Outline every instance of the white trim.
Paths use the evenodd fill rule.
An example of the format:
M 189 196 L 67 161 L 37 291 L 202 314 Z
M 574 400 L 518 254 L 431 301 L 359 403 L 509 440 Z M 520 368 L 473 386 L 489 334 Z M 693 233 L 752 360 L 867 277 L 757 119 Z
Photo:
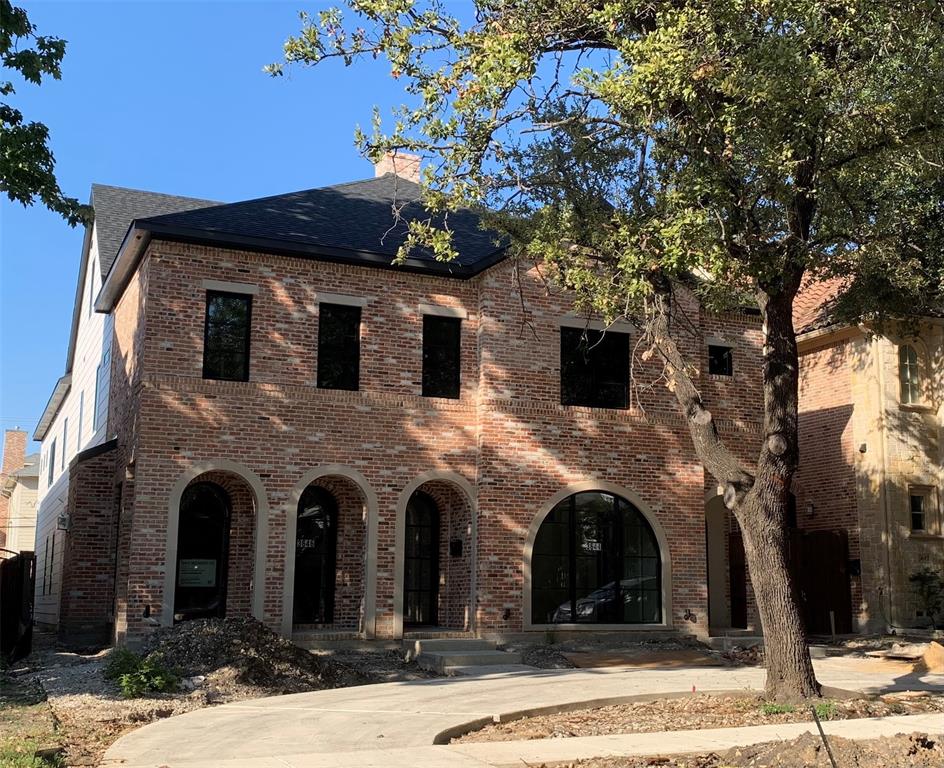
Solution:
M 302 494 L 307 487 L 322 477 L 339 476 L 352 481 L 363 494 L 367 514 L 365 546 L 364 599 L 364 621 L 363 634 L 366 639 L 372 639 L 376 634 L 377 544 L 378 538 L 379 508 L 376 494 L 364 476 L 355 469 L 341 465 L 334 464 L 320 466 L 306 471 L 293 488 L 285 505 L 285 559 L 283 571 L 283 598 L 281 628 L 282 635 L 291 639 L 293 628 L 294 579 L 295 561 L 295 541 L 297 522 L 297 509 Z
M 259 289 L 258 285 L 245 283 L 204 279 L 202 282 L 202 287 L 207 290 L 241 294 L 248 294 L 255 295 L 259 293 Z
M 468 318 L 468 311 L 461 307 L 444 306 L 424 303 L 420 303 L 418 308 L 421 315 L 425 315 L 466 319 Z
M 324 292 L 317 292 L 314 296 L 316 304 L 325 303 L 341 305 L 363 307 L 373 301 L 373 297 L 366 297 Z
M 251 586 L 252 616 L 262 622 L 264 609 L 266 556 L 267 550 L 269 511 L 265 489 L 260 478 L 251 470 L 235 462 L 225 459 L 214 459 L 191 465 L 178 479 L 172 488 L 169 497 L 165 549 L 165 569 L 161 613 L 161 623 L 165 626 L 173 626 L 180 502 L 186 487 L 199 476 L 212 471 L 227 472 L 236 475 L 250 486 L 255 500 L 255 519 L 254 534 L 255 546 L 253 572 Z
M 672 578 L 671 555 L 666 535 L 659 521 L 641 497 L 632 490 L 609 482 L 591 479 L 570 484 L 549 499 L 533 518 L 526 537 L 523 554 L 522 629 L 526 631 L 533 630 L 574 630 L 579 631 L 672 629 Z M 649 624 L 532 624 L 531 605 L 531 559 L 538 530 L 546 517 L 558 503 L 575 494 L 588 491 L 598 491 L 618 496 L 633 504 L 650 524 L 657 541 L 662 569 L 661 577 L 662 593 L 662 622 Z
M 475 630 L 477 579 L 477 494 L 472 484 L 460 474 L 445 470 L 431 470 L 416 477 L 402 491 L 397 502 L 395 522 L 395 534 L 394 593 L 393 597 L 394 619 L 394 638 L 398 639 L 403 637 L 403 615 L 405 552 L 405 531 L 406 507 L 413 493 L 429 482 L 439 481 L 453 485 L 463 494 L 470 507 L 471 520 L 470 603 L 470 629 Z
M 607 323 L 601 320 L 590 319 L 571 313 L 558 318 L 558 325 L 562 327 L 588 329 L 602 331 L 608 331 L 631 334 L 635 329 L 632 324 L 624 320 L 616 320 L 610 323 Z

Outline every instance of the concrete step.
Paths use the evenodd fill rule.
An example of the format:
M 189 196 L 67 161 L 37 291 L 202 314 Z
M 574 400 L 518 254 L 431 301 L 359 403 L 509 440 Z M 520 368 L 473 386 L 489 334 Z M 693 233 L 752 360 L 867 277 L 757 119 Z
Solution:
M 444 673 L 448 676 L 468 676 L 481 677 L 499 675 L 518 675 L 534 673 L 541 671 L 537 668 L 522 664 L 497 664 L 492 665 L 453 666 L 444 668 Z
M 445 674 L 447 669 L 451 667 L 464 667 L 521 664 L 521 653 L 494 650 L 447 651 L 437 652 L 425 651 L 416 657 L 417 664 L 422 668 Z
M 495 650 L 497 644 L 485 640 L 470 638 L 459 639 L 445 638 L 429 638 L 425 639 L 404 639 L 402 645 L 407 661 L 422 654 L 431 652 L 440 653 Z

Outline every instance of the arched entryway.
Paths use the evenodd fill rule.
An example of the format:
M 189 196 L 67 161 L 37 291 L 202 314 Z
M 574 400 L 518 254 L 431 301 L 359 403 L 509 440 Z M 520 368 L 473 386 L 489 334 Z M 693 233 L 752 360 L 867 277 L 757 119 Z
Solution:
M 332 473 L 317 476 L 298 490 L 287 528 L 289 555 L 286 559 L 286 619 L 283 624 L 286 633 L 325 630 L 352 632 L 364 632 L 366 625 L 366 610 L 369 505 L 366 493 L 350 476 Z
M 176 513 L 176 534 L 174 538 L 172 620 L 176 622 L 199 618 L 253 615 L 253 583 L 256 530 L 256 504 L 252 489 L 242 477 L 227 471 L 211 471 L 202 474 L 190 481 L 182 491 Z
M 433 471 L 418 478 L 403 490 L 397 512 L 398 533 L 396 555 L 397 579 L 394 588 L 395 634 L 418 629 L 468 631 L 473 628 L 475 523 L 473 511 L 473 488 L 462 476 L 449 472 Z
M 620 495 L 605 491 L 589 490 L 570 495 L 558 501 L 540 522 L 534 537 L 530 555 L 530 617 L 533 625 L 661 624 L 664 620 L 663 591 L 663 561 L 658 538 L 649 521 L 636 505 Z

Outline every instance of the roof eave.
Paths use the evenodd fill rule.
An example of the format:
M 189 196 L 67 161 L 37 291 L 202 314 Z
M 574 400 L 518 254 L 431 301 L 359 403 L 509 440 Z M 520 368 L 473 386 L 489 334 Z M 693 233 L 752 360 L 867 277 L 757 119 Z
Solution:
M 44 440 L 46 435 L 54 420 L 71 387 L 71 373 L 67 373 L 58 379 L 56 384 L 38 423 L 33 435 L 33 440 L 40 441 Z

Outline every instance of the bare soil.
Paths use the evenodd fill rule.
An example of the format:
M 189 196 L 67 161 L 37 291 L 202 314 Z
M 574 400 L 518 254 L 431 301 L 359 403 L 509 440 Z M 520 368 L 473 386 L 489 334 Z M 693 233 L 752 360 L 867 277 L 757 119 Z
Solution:
M 706 694 L 694 694 L 677 698 L 666 698 L 648 702 L 638 702 L 538 716 L 485 726 L 455 739 L 453 743 L 524 740 L 591 736 L 807 722 L 813 719 L 808 708 L 796 708 L 791 711 L 775 711 L 757 695 L 726 696 Z M 826 702 L 820 718 L 837 720 L 935 712 L 944 713 L 944 695 L 909 694 L 890 694 L 874 699 L 854 699 Z
M 820 738 L 811 734 L 805 734 L 791 741 L 773 742 L 732 749 L 720 755 L 716 754 L 689 756 L 604 758 L 585 760 L 569 764 L 568 768 L 702 768 L 830 768 L 831 763 Z M 837 764 L 843 768 L 940 768 L 944 763 L 944 748 L 939 737 L 930 737 L 924 734 L 898 735 L 893 737 L 871 740 L 855 741 L 838 737 L 829 737 L 830 748 Z
M 395 651 L 344 651 L 311 653 L 290 643 L 255 621 L 249 619 L 197 620 L 157 631 L 142 651 L 154 655 L 181 676 L 184 689 L 177 693 L 151 694 L 141 698 L 125 699 L 116 683 L 104 677 L 109 649 L 81 654 L 61 651 L 50 637 L 38 636 L 33 654 L 17 666 L 29 666 L 20 675 L 23 684 L 37 683 L 45 693 L 51 712 L 58 724 L 58 738 L 65 750 L 65 766 L 96 766 L 107 748 L 125 732 L 158 719 L 213 705 L 259 697 L 436 676 L 404 661 Z

